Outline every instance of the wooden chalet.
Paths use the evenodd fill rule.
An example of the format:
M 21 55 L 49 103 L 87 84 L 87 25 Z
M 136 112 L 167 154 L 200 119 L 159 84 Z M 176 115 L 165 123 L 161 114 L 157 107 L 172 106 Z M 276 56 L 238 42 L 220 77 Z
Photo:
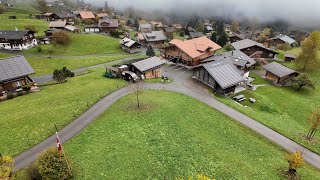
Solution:
M 262 44 L 249 39 L 245 39 L 231 44 L 236 50 L 240 50 L 241 51 L 250 57 L 255 58 L 274 58 L 276 54 L 280 54 L 279 53 L 267 47 L 266 47 Z
M 92 11 L 81 11 L 80 14 L 80 18 L 84 20 L 88 19 L 95 20 L 95 16 Z
M 223 95 L 234 94 L 236 87 L 240 85 L 241 83 L 245 81 L 245 80 L 237 68 L 231 64 L 225 61 L 215 61 L 217 62 L 212 62 L 204 64 L 193 69 L 193 78 L 210 87 L 216 92 Z
M 284 56 L 284 61 L 290 62 L 295 61 L 296 57 L 296 55 L 286 52 Z
M 110 19 L 107 18 L 103 19 L 99 19 L 98 24 L 99 29 L 100 27 L 100 32 L 103 32 L 108 33 L 112 31 L 116 31 L 119 27 L 119 24 L 118 19 Z
M 140 24 L 138 29 L 139 31 L 140 32 L 145 33 L 152 32 L 152 25 L 150 24 Z
M 165 63 L 166 62 L 160 59 L 161 58 L 154 56 L 156 57 L 153 57 L 136 62 L 132 63 L 130 69 L 130 70 L 136 74 L 142 79 L 147 79 L 158 78 L 162 76 L 162 67 Z
M 266 76 L 265 74 L 266 79 L 270 80 L 271 81 L 275 84 L 280 85 L 288 85 L 293 78 L 298 76 L 299 74 L 299 73 L 291 69 L 276 62 L 271 62 L 273 63 L 268 64 L 262 67 L 266 70 Z
M 240 41 L 246 38 L 245 37 L 245 36 L 240 34 L 232 33 L 228 35 L 229 41 L 232 43 Z
M 24 56 L 13 56 L 15 57 L 4 58 L 0 59 L 0 70 L 1 68 L 0 75 L 0 92 L 6 91 L 7 92 L 16 92 L 16 90 L 21 88 L 22 86 L 26 85 L 30 85 L 34 84 L 34 81 L 28 76 L 30 75 L 36 73 L 25 58 Z
M 269 45 L 270 46 L 275 46 L 282 45 L 286 43 L 293 47 L 299 46 L 298 45 L 298 44 L 295 40 L 288 36 L 280 34 L 280 35 L 277 36 L 266 40 L 266 41 Z
M 164 46 L 164 43 L 167 39 L 163 31 L 152 31 L 152 32 L 137 34 L 138 38 L 137 37 L 138 42 L 146 46 L 152 45 L 151 46 L 153 47 L 160 48 Z
M 60 18 L 57 14 L 48 12 L 49 13 L 44 13 L 43 16 L 47 21 L 55 21 L 60 19 Z
M 120 42 L 121 46 L 122 49 L 129 53 L 135 53 L 143 51 L 141 49 L 141 47 L 142 45 L 139 43 L 131 39 L 127 38 L 123 38 Z
M 201 62 L 203 60 L 214 55 L 217 50 L 221 49 L 221 46 L 220 46 L 206 37 L 202 36 L 204 37 L 201 37 L 189 40 L 181 41 L 183 40 L 174 39 L 168 43 L 170 44 L 170 45 L 161 49 L 161 55 L 165 58 L 171 60 L 175 60 L 184 64 L 191 66 L 199 65 Z
M 34 33 L 33 31 L 25 30 L 21 31 L 17 30 L 0 30 L 0 49 L 13 50 L 25 50 L 37 45 L 37 41 L 34 35 Z

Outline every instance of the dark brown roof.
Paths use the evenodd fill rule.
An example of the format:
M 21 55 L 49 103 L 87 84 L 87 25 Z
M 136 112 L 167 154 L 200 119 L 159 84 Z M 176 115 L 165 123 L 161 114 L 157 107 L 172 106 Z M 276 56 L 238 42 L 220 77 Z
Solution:
M 117 28 L 119 25 L 118 19 L 100 19 L 98 22 L 98 27 L 104 27 Z

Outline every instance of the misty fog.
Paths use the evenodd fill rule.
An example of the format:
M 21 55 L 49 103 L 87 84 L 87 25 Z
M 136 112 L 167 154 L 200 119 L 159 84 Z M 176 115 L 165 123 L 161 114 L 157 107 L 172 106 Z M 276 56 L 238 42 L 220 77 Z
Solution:
M 302 25 L 310 27 L 320 27 L 320 11 L 318 10 L 320 6 L 320 0 L 245 0 L 107 0 L 108 4 L 117 9 L 123 9 L 128 7 L 132 7 L 151 12 L 155 10 L 159 10 L 165 12 L 175 12 L 182 15 L 189 15 L 196 14 L 204 16 L 222 16 L 244 18 L 256 18 L 261 22 L 274 21 L 272 20 L 282 19 L 297 25 Z M 88 2 L 98 5 L 103 5 L 106 0 L 85 0 Z

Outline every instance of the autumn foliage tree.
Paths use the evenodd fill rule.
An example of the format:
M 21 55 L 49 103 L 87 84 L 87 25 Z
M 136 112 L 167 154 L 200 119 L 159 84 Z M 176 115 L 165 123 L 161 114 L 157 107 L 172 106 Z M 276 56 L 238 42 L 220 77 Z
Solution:
M 49 11 L 49 8 L 47 4 L 46 0 L 36 0 L 35 5 L 34 3 L 35 8 L 41 12 L 41 13 L 45 13 Z
M 296 59 L 296 64 L 297 68 L 304 71 L 309 70 L 315 69 L 319 67 L 320 63 L 319 53 L 320 45 L 320 32 L 312 32 L 310 36 L 303 41 L 301 47 L 302 51 L 301 52 Z
M 204 24 L 202 21 L 203 20 L 198 20 L 195 27 L 196 31 L 200 32 L 204 32 L 205 29 Z
M 12 172 L 14 165 L 14 161 L 12 157 L 8 156 L 2 156 L 0 153 L 0 178 L 1 180 L 3 179 L 5 180 L 10 178 L 12 174 Z
M 236 32 L 239 31 L 240 27 L 239 21 L 238 21 L 234 19 L 232 22 L 231 26 L 231 30 L 232 32 Z
M 319 108 L 315 110 L 314 110 L 307 120 L 311 127 L 307 135 L 307 139 L 309 140 L 313 139 L 317 131 L 320 127 L 320 108 Z
M 70 38 L 68 33 L 64 31 L 60 30 L 59 31 L 55 31 L 53 34 L 53 43 L 55 44 L 62 45 L 66 45 L 70 42 Z
M 37 167 L 39 172 L 41 175 L 42 179 L 64 179 L 62 180 L 70 179 L 72 176 L 68 168 L 68 165 L 65 158 L 61 152 L 60 152 L 55 148 L 51 147 L 38 156 L 35 162 L 35 166 Z M 66 157 L 68 161 L 70 166 L 70 160 Z
M 292 79 L 292 86 L 297 88 L 298 91 L 302 89 L 304 87 L 308 87 L 314 89 L 315 89 L 315 83 L 310 79 L 309 75 L 305 73 L 301 73 L 300 75 Z
M 303 153 L 299 151 L 297 152 L 286 155 L 286 159 L 289 164 L 289 169 L 288 173 L 292 175 L 295 175 L 297 170 L 297 168 L 302 167 L 304 165 L 305 165 L 304 159 L 302 154 Z

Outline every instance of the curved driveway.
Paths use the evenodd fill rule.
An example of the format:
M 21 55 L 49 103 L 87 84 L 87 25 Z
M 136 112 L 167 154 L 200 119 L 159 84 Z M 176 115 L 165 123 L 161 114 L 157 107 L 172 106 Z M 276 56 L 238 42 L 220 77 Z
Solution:
M 190 79 L 190 72 L 181 70 L 180 68 L 172 67 L 167 67 L 165 73 L 175 76 L 175 82 L 168 84 L 163 84 L 159 83 L 155 84 L 146 83 L 146 89 L 162 90 L 166 90 L 178 92 L 194 98 L 208 105 L 230 117 L 238 122 L 270 140 L 271 141 L 289 152 L 302 151 L 306 161 L 320 170 L 320 156 L 307 149 L 273 130 L 237 111 L 213 98 L 207 89 L 201 87 L 201 85 Z M 93 106 L 71 123 L 58 132 L 62 142 L 64 143 L 69 140 L 83 130 L 87 126 L 96 119 L 104 112 L 115 102 L 122 97 L 130 93 L 130 90 L 127 86 L 116 91 L 105 97 Z M 36 155 L 50 146 L 56 146 L 55 141 L 55 135 L 52 136 L 30 149 L 15 157 L 15 168 L 20 169 L 25 167 L 35 160 Z

